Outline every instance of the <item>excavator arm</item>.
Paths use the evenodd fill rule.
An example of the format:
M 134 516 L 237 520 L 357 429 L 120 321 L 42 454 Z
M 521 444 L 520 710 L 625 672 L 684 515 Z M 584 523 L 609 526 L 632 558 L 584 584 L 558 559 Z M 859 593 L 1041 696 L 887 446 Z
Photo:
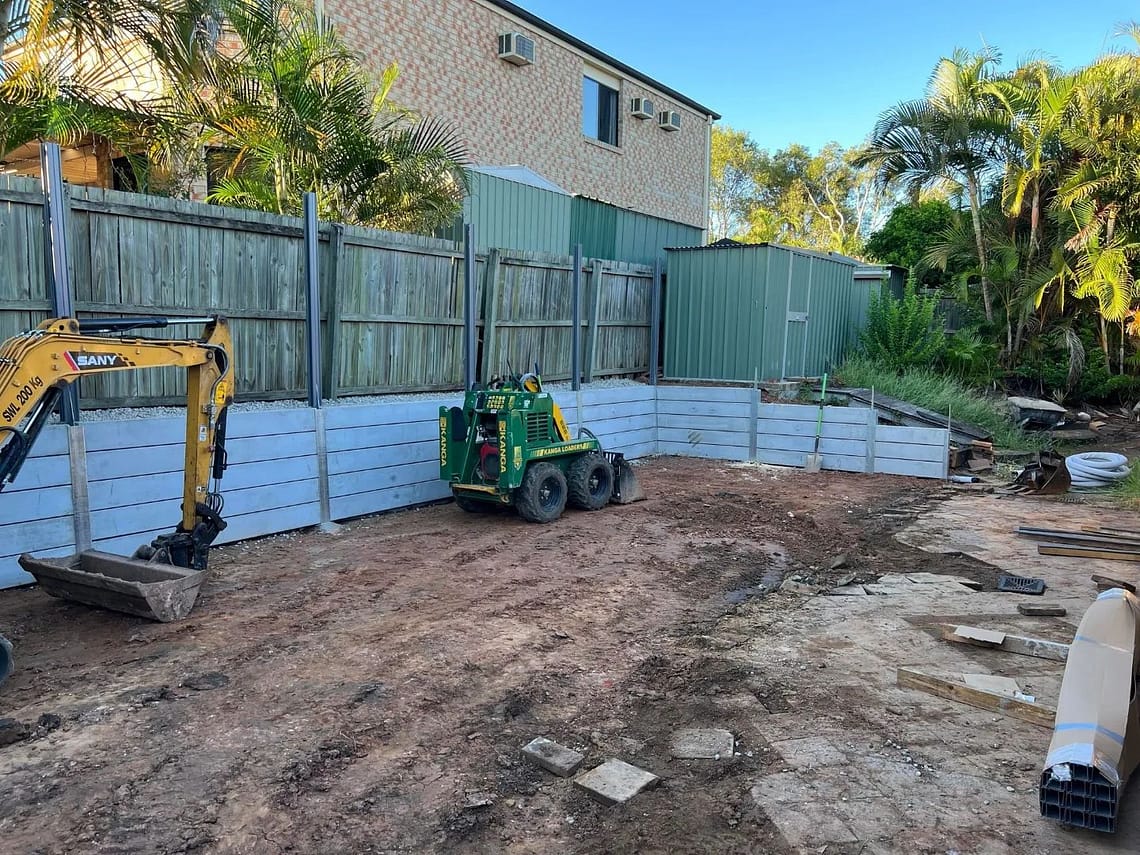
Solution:
M 62 559 L 20 556 L 20 564 L 52 596 L 164 621 L 185 617 L 193 606 L 207 570 L 208 549 L 226 525 L 221 516 L 222 500 L 215 488 L 226 467 L 225 439 L 227 410 L 233 399 L 233 348 L 228 323 L 221 316 L 192 319 L 142 318 L 122 319 L 53 319 L 0 345 L 0 490 L 15 480 L 66 387 L 87 375 L 179 366 L 187 370 L 187 402 L 182 517 L 175 530 L 139 547 L 131 558 L 90 550 Z M 182 324 L 205 324 L 203 336 L 195 340 L 168 340 L 128 337 L 128 333 L 141 329 L 159 329 Z M 11 645 L 0 635 L 0 684 L 12 669 Z
M 209 539 L 203 543 L 186 543 L 186 537 L 163 542 L 169 553 L 158 560 L 204 571 L 206 550 L 220 529 L 220 501 L 209 488 L 211 477 L 220 480 L 225 463 L 225 415 L 232 398 L 232 342 L 227 322 L 219 317 L 175 321 L 181 323 L 205 323 L 205 332 L 200 340 L 168 340 L 122 337 L 125 333 L 144 328 L 165 328 L 173 322 L 165 318 L 123 319 L 48 319 L 36 329 L 8 340 L 0 349 L 0 490 L 14 481 L 65 387 L 86 375 L 174 366 L 187 368 L 187 413 L 182 518 L 178 533 Z

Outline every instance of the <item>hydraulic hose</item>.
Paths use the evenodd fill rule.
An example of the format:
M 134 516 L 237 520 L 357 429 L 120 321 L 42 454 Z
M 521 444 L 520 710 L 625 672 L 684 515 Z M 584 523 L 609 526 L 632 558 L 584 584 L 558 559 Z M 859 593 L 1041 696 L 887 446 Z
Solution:
M 1128 464 L 1128 460 L 1124 455 L 1102 452 L 1089 452 L 1065 457 L 1065 465 L 1071 477 L 1072 486 L 1083 488 L 1101 488 L 1110 486 L 1132 474 Z

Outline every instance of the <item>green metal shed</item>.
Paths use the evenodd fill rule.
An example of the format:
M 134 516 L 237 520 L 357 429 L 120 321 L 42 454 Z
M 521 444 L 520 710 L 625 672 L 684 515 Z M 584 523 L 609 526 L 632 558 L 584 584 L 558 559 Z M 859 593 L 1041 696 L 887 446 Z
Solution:
M 865 320 L 871 293 L 882 290 L 882 280 L 855 280 L 856 263 L 842 257 L 769 243 L 749 245 L 723 241 L 708 247 L 669 248 L 665 301 L 664 374 L 671 379 L 738 381 L 767 380 L 818 376 L 841 362 L 856 344 Z
M 595 199 L 573 195 L 528 168 L 520 166 L 494 167 L 479 166 L 468 169 L 469 192 L 464 202 L 462 214 L 452 225 L 436 232 L 436 237 L 462 242 L 464 224 L 474 224 L 477 252 L 496 248 L 570 255 L 578 243 L 582 244 L 584 257 L 651 265 L 657 261 L 666 262 L 665 247 L 699 245 L 705 236 L 701 228 L 629 210 Z
M 603 201 L 583 196 L 574 196 L 571 203 L 570 252 L 577 243 L 582 243 L 584 256 L 650 265 L 659 260 L 665 265 L 666 260 L 665 248 L 671 246 L 692 246 L 702 244 L 704 233 L 701 228 L 621 208 Z
M 436 236 L 462 242 L 464 224 L 474 225 L 477 251 L 482 253 L 491 248 L 500 248 L 565 255 L 570 242 L 572 198 L 566 191 L 525 167 L 473 167 L 468 170 L 468 194 L 464 201 L 462 214 L 450 228 L 439 231 Z

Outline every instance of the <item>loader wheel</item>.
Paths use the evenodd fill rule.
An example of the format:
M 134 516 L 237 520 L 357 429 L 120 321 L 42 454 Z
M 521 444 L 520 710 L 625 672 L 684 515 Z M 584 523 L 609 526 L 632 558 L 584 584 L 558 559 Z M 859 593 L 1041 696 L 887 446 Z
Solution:
M 613 468 L 603 455 L 595 453 L 587 453 L 572 461 L 567 468 L 568 494 L 568 504 L 573 507 L 591 511 L 599 510 L 608 504 L 613 493 L 614 479 Z
M 567 503 L 567 484 L 566 477 L 558 467 L 549 463 L 535 463 L 528 468 L 520 486 L 516 492 L 515 503 L 520 517 L 529 522 L 540 523 L 549 523 L 560 517 Z

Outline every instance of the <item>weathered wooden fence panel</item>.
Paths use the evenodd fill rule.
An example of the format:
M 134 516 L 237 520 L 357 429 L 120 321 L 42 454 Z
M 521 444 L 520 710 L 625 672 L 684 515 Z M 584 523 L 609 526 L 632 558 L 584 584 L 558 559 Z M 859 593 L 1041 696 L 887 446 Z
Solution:
M 530 370 L 538 360 L 544 379 L 569 380 L 571 373 L 573 258 L 504 251 L 488 266 L 494 276 L 488 290 L 484 316 L 483 363 L 488 374 L 504 373 L 508 360 L 516 370 Z M 653 282 L 652 268 L 594 259 L 585 261 L 580 282 L 583 364 L 585 378 L 643 373 L 648 369 L 650 307 Z
M 386 235 L 352 227 L 344 229 L 343 251 L 336 262 L 337 282 L 325 284 L 335 289 L 336 300 L 326 308 L 327 324 L 335 327 L 333 352 L 335 388 L 342 394 L 418 389 L 422 390 L 455 388 L 462 385 L 463 284 L 462 254 L 452 243 L 409 235 Z
M 38 183 L 0 174 L 0 341 L 36 326 L 50 314 L 50 298 L 44 272 L 45 257 L 42 200 Z
M 234 335 L 239 399 L 303 398 L 306 394 L 304 244 L 300 219 L 93 188 L 70 188 L 68 226 L 75 309 L 78 315 L 195 317 L 218 312 L 229 317 Z M 457 389 L 463 378 L 463 247 L 440 239 L 336 225 L 321 228 L 320 262 L 323 383 L 326 396 Z M 476 300 L 484 373 L 501 373 L 508 362 L 520 369 L 539 361 L 547 379 L 568 379 L 570 372 L 572 258 L 498 249 L 476 259 Z M 587 377 L 643 373 L 648 363 L 651 268 L 596 260 L 586 262 L 582 276 L 582 333 Z M 49 287 L 45 280 L 42 198 L 38 182 L 0 176 L 0 340 L 34 326 L 50 313 Z M 185 377 L 182 371 L 162 369 L 86 378 L 79 392 L 86 407 L 175 404 L 183 400 Z M 159 337 L 197 334 L 192 328 L 139 333 Z
M 234 339 L 238 389 L 245 398 L 303 397 L 306 388 L 304 349 L 303 241 L 299 230 L 286 220 L 246 211 L 215 208 L 177 200 L 156 199 L 152 208 L 127 203 L 139 197 L 95 188 L 77 188 L 72 191 L 70 233 L 74 280 L 73 304 L 80 315 L 114 315 L 157 314 L 172 317 L 193 317 L 216 311 L 230 318 Z M 89 407 L 117 401 L 131 404 L 177 401 L 185 395 L 185 371 L 164 369 L 85 378 L 80 392 Z M 196 335 L 193 328 L 146 332 L 150 336 Z

